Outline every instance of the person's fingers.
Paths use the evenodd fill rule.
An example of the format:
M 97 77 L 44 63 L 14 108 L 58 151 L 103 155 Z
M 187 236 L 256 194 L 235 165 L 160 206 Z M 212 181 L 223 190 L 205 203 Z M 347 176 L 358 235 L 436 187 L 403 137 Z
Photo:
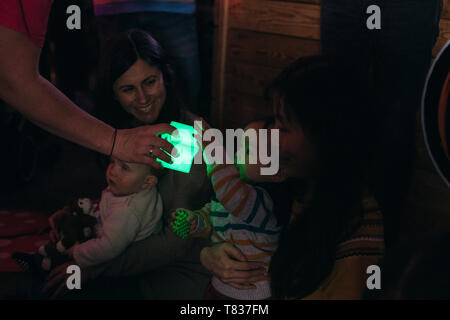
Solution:
M 166 153 L 157 147 L 154 147 L 149 150 L 149 157 L 150 155 L 153 157 L 158 158 L 163 161 L 169 163 L 173 162 L 172 161 L 172 158 Z
M 259 270 L 266 270 L 265 264 L 264 262 L 254 261 L 245 262 L 237 261 L 232 261 L 229 266 L 236 270 L 242 271 Z
M 113 152 L 113 156 L 124 161 L 135 162 L 148 164 L 157 167 L 161 167 L 153 163 L 154 159 L 149 158 L 148 155 L 150 148 L 161 148 L 170 154 L 172 152 L 173 146 L 168 142 L 155 135 L 167 132 L 169 133 L 176 129 L 168 124 L 156 124 L 158 125 L 143 126 L 131 129 L 123 129 L 117 130 Z
M 227 255 L 239 261 L 247 261 L 247 259 L 245 256 L 239 249 L 228 243 L 225 243 L 222 248 L 224 248 L 223 249 Z M 244 269 L 242 270 L 246 270 L 248 269 Z
M 161 163 L 152 158 L 148 157 L 147 153 L 146 155 L 141 155 L 136 158 L 135 162 L 142 163 L 153 167 L 157 169 L 161 169 L 162 167 Z
M 190 228 L 191 230 L 195 230 L 197 227 L 198 220 L 195 216 L 195 218 L 188 219 L 189 225 L 190 223 Z
M 163 150 L 166 152 L 174 157 L 175 157 L 179 156 L 177 151 L 172 144 L 167 141 L 166 140 L 159 137 L 153 137 L 149 142 L 149 146 L 150 144 L 149 150 L 151 149 L 155 151 L 157 150 L 161 151 Z M 158 150 L 161 149 L 163 149 L 162 150 Z
M 171 133 L 177 129 L 173 126 L 169 124 L 165 123 L 160 123 L 158 124 L 150 125 L 143 127 L 145 128 L 149 131 L 146 131 L 150 134 L 155 136 L 164 133 Z
M 132 160 L 124 160 L 131 162 L 143 162 L 151 165 L 151 161 L 145 161 L 148 159 L 154 160 L 156 162 L 152 154 L 161 152 L 160 147 L 170 154 L 173 148 L 171 144 L 165 140 L 154 136 L 149 137 L 141 137 L 141 140 L 137 143 L 135 147 L 127 152 L 133 153 Z

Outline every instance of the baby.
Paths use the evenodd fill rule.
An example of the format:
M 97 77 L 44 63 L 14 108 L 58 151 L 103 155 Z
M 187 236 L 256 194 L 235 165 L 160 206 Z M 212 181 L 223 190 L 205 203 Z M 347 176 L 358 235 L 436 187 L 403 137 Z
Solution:
M 179 211 L 180 210 L 185 212 L 191 225 L 189 235 L 195 237 L 206 231 L 210 231 L 210 239 L 213 243 L 228 242 L 240 249 L 249 261 L 263 261 L 268 267 L 272 255 L 276 248 L 280 230 L 281 229 L 273 212 L 273 201 L 267 191 L 257 185 L 265 183 L 279 183 L 285 180 L 285 176 L 280 171 L 275 175 L 261 175 L 261 168 L 264 167 L 259 161 L 255 164 L 249 164 L 249 144 L 247 140 L 244 147 L 245 162 L 240 164 L 219 164 L 208 158 L 208 153 L 204 153 L 205 160 L 215 193 L 210 201 L 201 210 L 192 211 L 185 209 L 180 209 L 172 214 L 172 225 Z M 205 294 L 205 299 L 236 299 L 255 300 L 271 298 L 269 279 L 255 283 L 254 289 L 237 289 L 222 282 L 214 276 Z M 244 130 L 254 129 L 258 130 L 264 128 L 264 121 L 251 122 Z M 262 147 L 259 142 L 257 147 Z M 202 144 L 205 149 L 206 144 Z
M 127 162 L 112 158 L 105 174 L 108 186 L 102 193 L 100 201 L 96 210 L 92 210 L 89 214 L 97 219 L 95 238 L 76 244 L 64 252 L 69 258 L 73 258 L 76 264 L 81 267 L 97 265 L 108 261 L 114 258 L 124 251 L 130 243 L 141 240 L 162 229 L 162 213 L 163 209 L 162 200 L 156 186 L 158 181 L 159 171 L 147 165 Z M 39 268 L 50 269 L 49 260 L 42 256 L 45 252 L 40 251 L 33 255 L 17 252 L 13 256 L 17 263 L 26 270 Z

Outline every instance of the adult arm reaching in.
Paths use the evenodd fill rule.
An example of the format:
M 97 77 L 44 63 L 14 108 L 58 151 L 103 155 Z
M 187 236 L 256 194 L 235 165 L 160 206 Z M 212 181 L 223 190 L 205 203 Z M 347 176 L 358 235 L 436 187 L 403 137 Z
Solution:
M 156 147 L 161 148 L 171 154 L 173 145 L 155 135 L 162 132 L 170 132 L 175 129 L 168 124 L 161 124 L 117 131 L 110 126 L 92 116 L 78 107 L 48 81 L 40 75 L 38 68 L 41 49 L 37 46 L 24 34 L 0 25 L 0 36 L 2 40 L 0 44 L 0 98 L 15 108 L 31 121 L 45 130 L 66 139 L 93 150 L 108 155 L 112 155 L 125 161 L 145 163 L 156 167 L 160 167 L 159 163 L 147 156 L 150 149 Z

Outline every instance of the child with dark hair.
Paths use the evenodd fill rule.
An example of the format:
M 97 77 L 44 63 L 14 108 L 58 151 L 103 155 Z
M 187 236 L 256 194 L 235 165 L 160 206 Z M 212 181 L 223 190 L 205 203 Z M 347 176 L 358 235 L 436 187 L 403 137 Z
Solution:
M 269 125 L 269 129 L 280 129 L 280 168 L 285 176 L 295 180 L 296 184 L 287 191 L 291 194 L 287 214 L 291 216 L 282 231 L 277 249 L 272 257 L 269 271 L 273 299 L 360 299 L 366 287 L 367 267 L 378 263 L 384 252 L 383 220 L 376 203 L 365 188 L 373 128 L 371 121 L 372 112 L 363 83 L 357 81 L 351 70 L 342 68 L 323 56 L 310 56 L 298 59 L 281 72 L 274 82 L 269 91 L 273 104 L 275 121 Z M 254 281 L 257 270 L 247 271 L 239 267 L 244 260 L 240 251 L 226 243 L 209 248 L 203 248 L 201 255 L 202 263 L 221 281 L 235 286 Z
M 213 158 L 206 150 L 208 143 L 203 138 L 204 156 L 207 166 L 207 170 L 215 192 L 210 202 L 201 209 L 194 211 L 186 209 L 179 209 L 171 215 L 175 219 L 179 210 L 184 211 L 190 224 L 190 236 L 196 236 L 207 231 L 208 237 L 213 244 L 227 242 L 239 248 L 243 253 L 248 261 L 258 261 L 264 263 L 268 269 L 272 255 L 275 251 L 281 227 L 276 215 L 275 208 L 278 204 L 282 208 L 282 204 L 277 203 L 279 199 L 272 198 L 266 187 L 273 184 L 277 188 L 282 188 L 281 183 L 285 181 L 286 177 L 283 172 L 279 170 L 273 174 L 264 174 L 262 169 L 266 166 L 261 163 L 261 159 L 251 160 L 255 154 L 261 154 L 261 148 L 273 150 L 278 147 L 278 141 L 265 141 L 257 135 L 258 130 L 267 130 L 266 122 L 262 121 L 254 121 L 246 126 L 244 131 L 248 138 L 243 145 L 239 147 L 233 162 L 232 155 L 227 155 L 227 151 L 217 144 L 214 149 L 215 155 L 223 153 L 223 157 Z M 243 300 L 255 300 L 268 299 L 272 297 L 269 279 L 267 275 L 264 279 L 255 283 L 249 288 L 236 288 L 219 280 L 217 277 L 213 277 L 205 293 L 205 299 L 210 300 L 236 299 Z M 251 141 L 251 134 L 256 132 L 256 140 Z M 243 161 L 239 161 L 239 152 L 244 154 Z M 209 125 L 203 123 L 204 128 L 209 128 Z

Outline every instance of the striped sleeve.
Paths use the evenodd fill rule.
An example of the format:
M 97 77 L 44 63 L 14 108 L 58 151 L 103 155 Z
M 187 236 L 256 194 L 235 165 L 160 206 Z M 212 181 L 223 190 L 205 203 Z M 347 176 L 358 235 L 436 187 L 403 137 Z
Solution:
M 210 221 L 211 203 L 207 203 L 203 208 L 194 211 L 197 215 L 198 220 L 197 229 L 192 232 L 193 233 L 193 237 L 200 237 L 204 236 L 204 233 L 208 233 L 210 229 L 211 226 Z M 195 233 L 198 231 L 202 232 L 198 234 Z
M 260 229 L 272 229 L 276 228 L 276 220 L 271 213 L 273 208 L 273 202 L 267 193 L 262 189 L 246 183 L 240 179 L 239 170 L 233 165 L 225 165 L 215 165 L 209 173 L 216 196 L 218 200 L 229 213 L 240 220 L 253 227 Z

